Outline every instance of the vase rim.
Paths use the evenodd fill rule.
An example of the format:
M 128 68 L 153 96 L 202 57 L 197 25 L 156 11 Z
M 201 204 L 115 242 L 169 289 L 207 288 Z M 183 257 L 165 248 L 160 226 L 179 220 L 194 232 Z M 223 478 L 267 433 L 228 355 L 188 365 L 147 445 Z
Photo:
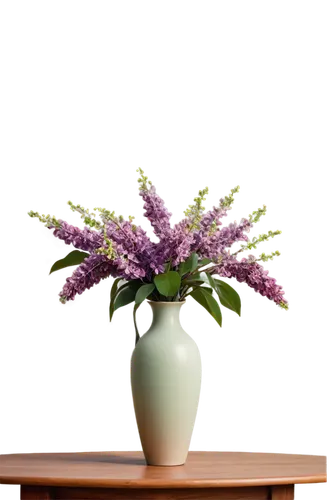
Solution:
M 172 305 L 176 305 L 180 304 L 182 305 L 186 303 L 186 300 L 180 301 L 167 302 L 165 301 L 156 301 L 148 300 L 146 301 L 150 304 L 155 304 Z

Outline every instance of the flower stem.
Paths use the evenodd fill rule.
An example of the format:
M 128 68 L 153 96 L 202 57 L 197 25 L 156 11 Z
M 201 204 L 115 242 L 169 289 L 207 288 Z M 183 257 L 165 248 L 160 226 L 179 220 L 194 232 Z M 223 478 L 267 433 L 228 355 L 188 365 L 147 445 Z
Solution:
M 190 296 L 191 292 L 197 288 L 198 288 L 199 285 L 193 285 L 195 286 L 186 285 L 184 289 L 180 298 L 179 301 L 182 302 L 188 297 Z
M 134 335 L 134 343 L 136 344 L 139 342 L 140 338 L 140 332 L 136 315 L 137 315 L 137 311 L 135 310 L 134 305 L 132 305 L 131 310 L 132 319 L 133 323 Z

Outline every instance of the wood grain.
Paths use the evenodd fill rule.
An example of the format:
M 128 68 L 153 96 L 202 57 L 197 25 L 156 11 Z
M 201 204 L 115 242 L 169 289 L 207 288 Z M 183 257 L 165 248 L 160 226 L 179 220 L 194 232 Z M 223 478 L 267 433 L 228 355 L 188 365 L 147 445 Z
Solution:
M 276 486 L 271 488 L 271 500 L 294 500 L 294 488 L 293 484 L 288 486 Z
M 123 500 L 127 499 L 136 500 L 222 500 L 268 500 L 270 492 L 269 487 L 255 487 L 251 488 L 246 487 L 242 488 L 227 488 L 175 489 L 159 489 L 157 490 L 151 489 L 91 489 L 55 488 L 54 500 Z
M 0 483 L 45 486 L 116 488 L 153 489 L 182 488 L 223 488 L 253 486 L 264 486 L 326 482 L 326 457 L 315 456 L 247 453 L 190 452 L 185 465 L 176 467 L 160 467 L 146 466 L 142 453 L 138 452 L 103 452 L 93 453 L 0 455 Z
M 21 500 L 54 500 L 54 496 L 51 488 L 46 487 L 32 486 L 21 486 L 21 497 L 20 495 Z

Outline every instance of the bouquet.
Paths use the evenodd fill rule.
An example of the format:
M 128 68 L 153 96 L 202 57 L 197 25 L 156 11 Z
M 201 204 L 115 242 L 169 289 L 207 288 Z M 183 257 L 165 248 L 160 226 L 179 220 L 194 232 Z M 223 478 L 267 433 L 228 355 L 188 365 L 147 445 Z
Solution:
M 221 220 L 226 216 L 234 201 L 234 196 L 239 190 L 239 186 L 231 190 L 230 195 L 220 199 L 218 206 L 206 212 L 203 204 L 209 188 L 202 189 L 185 212 L 185 218 L 173 226 L 170 222 L 171 214 L 142 170 L 138 169 L 139 175 L 139 192 L 144 202 L 144 215 L 148 218 L 159 241 L 153 243 L 141 227 L 133 223 L 134 217 L 124 218 L 104 208 L 95 208 L 93 213 L 79 205 L 68 202 L 71 209 L 80 214 L 86 227 L 81 229 L 49 215 L 44 215 L 31 211 L 29 215 L 37 218 L 53 231 L 52 235 L 77 248 L 52 266 L 50 273 L 69 266 L 78 266 L 68 278 L 60 294 L 60 302 L 66 303 L 109 276 L 115 279 L 111 288 L 109 312 L 110 321 L 118 308 L 134 302 L 133 314 L 136 333 L 136 343 L 140 338 L 136 324 L 136 311 L 146 298 L 152 301 L 183 301 L 190 296 L 208 311 L 222 327 L 222 315 L 220 305 L 228 308 L 240 315 L 241 303 L 239 295 L 224 279 L 233 278 L 246 284 L 284 309 L 289 309 L 282 289 L 260 264 L 280 255 L 278 251 L 268 254 L 263 253 L 257 257 L 250 255 L 241 258 L 243 252 L 256 249 L 258 244 L 278 235 L 282 231 L 271 231 L 249 240 L 247 234 L 266 212 L 266 206 L 255 211 L 239 222 L 223 226 Z M 237 242 L 242 242 L 236 252 L 230 249 Z

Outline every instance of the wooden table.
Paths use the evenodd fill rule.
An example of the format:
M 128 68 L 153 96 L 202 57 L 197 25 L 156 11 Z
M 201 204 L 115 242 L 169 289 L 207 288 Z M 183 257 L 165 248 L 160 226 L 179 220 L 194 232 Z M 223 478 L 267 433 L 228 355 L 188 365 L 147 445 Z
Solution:
M 0 455 L 0 484 L 21 484 L 21 500 L 30 500 L 168 500 L 220 499 L 229 500 L 292 500 L 294 496 L 294 484 L 326 482 L 326 458 L 321 456 L 286 455 L 280 454 L 199 452 L 190 452 L 186 464 L 178 467 L 147 467 L 141 452 L 102 452 L 100 453 L 77 453 Z

